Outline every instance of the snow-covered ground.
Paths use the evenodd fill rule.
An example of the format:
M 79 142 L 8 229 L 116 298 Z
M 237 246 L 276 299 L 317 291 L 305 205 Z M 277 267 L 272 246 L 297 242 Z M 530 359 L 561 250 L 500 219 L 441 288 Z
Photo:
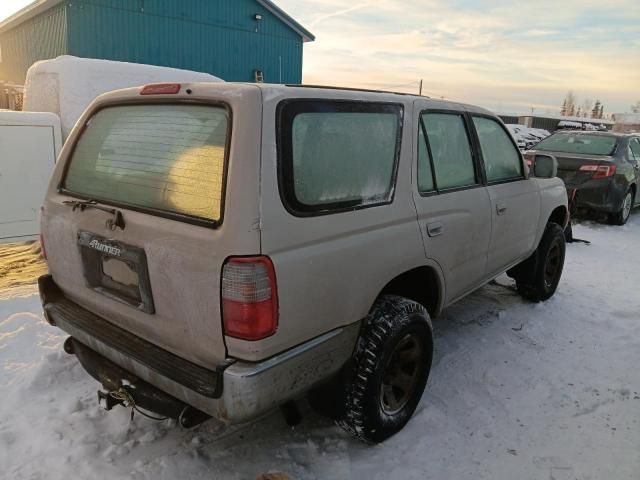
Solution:
M 640 479 L 640 253 L 640 211 L 622 228 L 589 223 L 576 227 L 574 236 L 592 241 L 592 245 L 569 244 L 564 276 L 557 293 L 548 303 L 535 305 L 521 301 L 504 276 L 453 306 L 434 322 L 437 340 L 434 364 L 427 390 L 412 421 L 406 429 L 382 445 L 370 447 L 358 443 L 304 405 L 304 421 L 294 429 L 287 427 L 277 412 L 250 425 L 225 429 L 211 422 L 186 432 L 168 421 L 157 423 L 137 415 L 131 424 L 128 411 L 121 408 L 108 414 L 98 408 L 95 395 L 98 386 L 60 346 L 66 335 L 43 322 L 37 295 L 0 299 L 0 477 L 10 479 L 201 479 L 254 479 L 260 472 L 284 471 L 293 479 L 554 479 L 559 480 Z

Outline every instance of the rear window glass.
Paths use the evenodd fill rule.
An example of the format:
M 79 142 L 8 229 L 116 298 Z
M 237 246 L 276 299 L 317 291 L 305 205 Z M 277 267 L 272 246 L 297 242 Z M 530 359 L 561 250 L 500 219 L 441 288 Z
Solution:
M 163 105 L 139 105 L 110 107 L 99 111 L 88 123 L 76 146 L 63 186 L 68 191 L 93 199 L 197 217 L 213 222 L 220 220 L 222 212 L 223 183 L 228 124 L 228 114 L 225 108 L 212 106 L 167 104 Z
M 611 155 L 615 149 L 617 138 L 612 136 L 600 135 L 578 134 L 571 134 L 561 133 L 550 136 L 536 145 L 535 149 L 540 150 L 567 153 L 578 153 L 596 155 Z
M 350 102 L 310 101 L 297 101 L 284 105 L 280 124 L 281 170 L 286 201 L 293 210 L 304 212 L 317 212 L 346 209 L 388 203 L 392 197 L 398 156 L 402 108 L 397 105 Z

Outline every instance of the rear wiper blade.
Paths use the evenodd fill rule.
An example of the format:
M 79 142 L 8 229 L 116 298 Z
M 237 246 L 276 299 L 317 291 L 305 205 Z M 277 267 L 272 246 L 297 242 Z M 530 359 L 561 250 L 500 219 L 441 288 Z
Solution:
M 93 199 L 83 201 L 77 200 L 71 200 L 63 201 L 63 204 L 71 206 L 73 211 L 77 210 L 84 211 L 87 209 L 96 209 L 114 215 L 116 219 L 109 219 L 107 222 L 107 227 L 114 231 L 117 227 L 124 231 L 125 225 L 124 217 L 121 212 L 114 208 L 110 208 L 99 205 L 97 201 Z

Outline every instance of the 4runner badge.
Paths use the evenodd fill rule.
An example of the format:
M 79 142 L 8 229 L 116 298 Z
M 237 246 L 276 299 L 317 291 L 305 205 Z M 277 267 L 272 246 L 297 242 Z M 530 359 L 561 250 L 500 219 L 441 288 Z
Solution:
M 107 253 L 107 254 L 115 256 L 120 256 L 121 252 L 120 248 L 115 247 L 104 244 L 94 239 L 89 243 L 89 247 L 90 247 L 101 252 Z

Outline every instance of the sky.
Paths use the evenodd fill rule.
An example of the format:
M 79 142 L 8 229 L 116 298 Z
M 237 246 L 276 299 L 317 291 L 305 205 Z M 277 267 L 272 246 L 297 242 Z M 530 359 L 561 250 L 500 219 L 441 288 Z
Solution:
M 305 44 L 303 78 L 304 83 L 385 89 L 417 93 L 421 78 L 425 95 L 477 104 L 502 113 L 529 113 L 557 113 L 568 90 L 573 89 L 581 105 L 585 99 L 602 101 L 606 112 L 625 112 L 640 98 L 640 0 L 534 0 L 523 1 L 491 0 L 379 0 L 346 2 L 342 0 L 276 0 L 277 4 L 317 36 L 315 42 Z M 0 0 L 0 19 L 29 4 L 31 0 Z

